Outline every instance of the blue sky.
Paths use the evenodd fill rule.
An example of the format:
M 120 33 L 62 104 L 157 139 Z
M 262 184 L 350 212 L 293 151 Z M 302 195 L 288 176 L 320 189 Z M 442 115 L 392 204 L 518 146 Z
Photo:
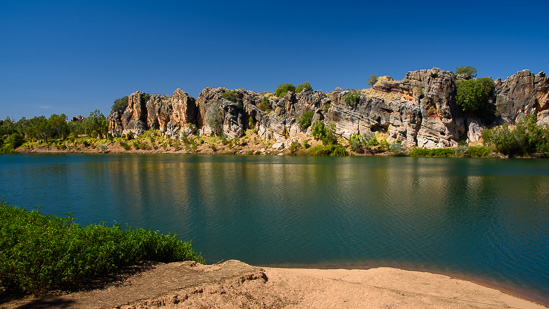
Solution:
M 273 91 L 279 83 L 301 83 L 308 80 L 315 90 L 331 91 L 335 88 L 367 88 L 369 74 L 388 75 L 401 80 L 408 71 L 436 67 L 453 71 L 457 66 L 470 65 L 478 69 L 479 75 L 505 78 L 523 69 L 529 69 L 534 72 L 549 71 L 549 35 L 547 31 L 549 1 L 344 1 L 115 1 L 56 1 L 0 0 L 0 119 L 38 116 L 64 113 L 68 116 L 87 115 L 96 108 L 108 115 L 114 99 L 139 91 L 170 95 L 179 87 L 196 98 L 204 87 L 241 88 L 258 91 Z

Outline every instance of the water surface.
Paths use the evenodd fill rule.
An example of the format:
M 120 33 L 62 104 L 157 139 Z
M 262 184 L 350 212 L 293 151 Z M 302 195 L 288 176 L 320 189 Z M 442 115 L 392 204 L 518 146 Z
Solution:
M 256 265 L 361 267 L 366 266 L 390 266 L 447 273 L 459 273 L 530 291 L 542 297 L 549 294 L 549 160 L 515 160 L 371 157 L 363 158 L 202 156 L 176 155 L 2 155 L 0 159 L 0 191 L 10 203 L 31 209 L 36 205 L 42 206 L 41 213 L 63 216 L 70 212 L 80 224 L 114 222 L 179 234 L 183 240 L 192 240 L 195 248 L 203 253 L 208 263 L 237 259 Z

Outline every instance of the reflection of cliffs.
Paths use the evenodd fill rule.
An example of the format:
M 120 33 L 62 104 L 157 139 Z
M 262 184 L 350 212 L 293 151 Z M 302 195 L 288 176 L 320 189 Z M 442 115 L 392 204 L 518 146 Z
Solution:
M 348 105 L 343 97 L 350 91 L 334 91 L 330 93 L 305 90 L 297 94 L 290 92 L 282 98 L 267 96 L 254 91 L 235 90 L 232 97 L 226 95 L 227 88 L 205 88 L 196 100 L 180 89 L 176 90 L 171 98 L 137 92 L 129 96 L 128 104 L 125 109 L 112 112 L 109 116 L 109 131 L 116 136 L 130 132 L 138 135 L 152 127 L 171 137 L 194 134 L 208 135 L 212 133 L 211 122 L 206 120 L 208 111 L 213 106 L 218 106 L 218 123 L 224 134 L 229 137 L 242 136 L 247 128 L 256 129 L 260 136 L 282 140 L 293 137 L 302 132 L 296 121 L 306 111 L 314 111 L 313 119 L 336 123 L 336 132 L 343 137 L 370 132 L 379 132 L 387 134 L 389 142 L 400 138 L 405 145 L 430 148 L 454 146 L 461 140 L 476 140 L 482 128 L 487 127 L 481 121 L 463 114 L 455 102 L 455 76 L 452 72 L 434 69 L 409 72 L 401 81 L 382 79 L 370 89 L 361 91 L 357 106 Z M 493 101 L 501 117 L 499 121 L 513 124 L 527 114 L 537 114 L 539 122 L 549 123 L 549 80 L 543 72 L 536 75 L 524 70 L 508 78 L 503 82 L 498 78 Z

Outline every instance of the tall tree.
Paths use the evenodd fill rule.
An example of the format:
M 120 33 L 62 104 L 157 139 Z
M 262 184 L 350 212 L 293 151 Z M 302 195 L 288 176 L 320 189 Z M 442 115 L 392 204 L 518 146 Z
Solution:
M 57 134 L 58 139 L 63 139 L 68 135 L 69 129 L 66 119 L 67 118 L 65 114 L 58 115 L 56 114 L 52 114 L 48 120 L 48 125 L 51 130 Z

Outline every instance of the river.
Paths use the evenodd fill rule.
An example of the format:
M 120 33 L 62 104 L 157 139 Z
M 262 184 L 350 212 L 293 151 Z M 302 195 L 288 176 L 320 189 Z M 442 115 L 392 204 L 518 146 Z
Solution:
M 39 204 L 42 213 L 64 216 L 69 213 L 81 224 L 105 222 L 176 233 L 184 240 L 192 240 L 194 248 L 203 253 L 208 264 L 236 258 L 250 264 L 267 266 L 334 267 L 354 268 L 359 267 L 387 266 L 461 275 L 498 284 L 507 288 L 542 297 L 549 295 L 549 160 L 527 159 L 483 159 L 376 157 L 203 156 L 187 155 L 27 155 L 0 155 L 0 192 L 10 204 L 31 209 Z

